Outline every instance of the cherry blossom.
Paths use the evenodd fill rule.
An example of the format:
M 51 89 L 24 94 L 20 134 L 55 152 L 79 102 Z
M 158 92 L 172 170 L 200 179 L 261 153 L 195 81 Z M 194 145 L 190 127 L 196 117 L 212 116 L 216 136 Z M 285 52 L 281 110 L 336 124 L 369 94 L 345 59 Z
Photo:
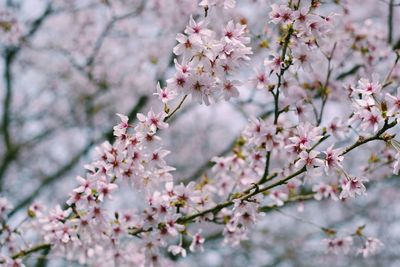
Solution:
M 340 254 L 346 254 L 350 252 L 351 247 L 353 244 L 353 238 L 350 236 L 346 236 L 348 237 L 329 239 L 325 240 L 328 248 L 328 251 L 336 254 L 342 253 Z
M 321 200 L 324 198 L 331 198 L 334 200 L 338 200 L 338 198 L 336 194 L 336 190 L 330 185 L 322 183 L 321 183 L 314 185 L 312 189 L 315 193 L 314 198 L 317 200 Z
M 212 6 L 216 5 L 217 6 L 221 6 L 225 8 L 234 8 L 236 4 L 236 1 L 234 0 L 202 0 L 199 5 L 202 6 L 206 7 L 208 6 Z
M 375 77 L 372 81 L 365 79 L 360 79 L 358 83 L 358 89 L 357 91 L 363 94 L 370 95 L 375 93 L 375 94 L 379 92 L 381 90 L 382 86 L 377 80 L 377 77 Z
M 323 152 L 325 155 L 324 163 L 325 167 L 325 172 L 328 174 L 332 172 L 332 170 L 338 169 L 342 169 L 342 167 L 341 162 L 345 159 L 343 158 L 345 157 L 341 156 L 342 150 L 340 149 L 333 149 L 333 146 L 330 146 L 327 150 Z
M 285 24 L 293 22 L 292 21 L 294 16 L 293 12 L 290 8 L 285 5 L 280 5 L 275 4 L 271 5 L 272 10 L 269 15 L 271 22 L 275 23 L 276 24 L 281 23 Z
M 366 194 L 366 188 L 363 183 L 365 181 L 361 179 L 356 177 L 348 177 L 344 182 L 342 187 L 342 191 L 340 194 L 340 199 L 345 199 L 349 197 L 354 198 L 357 196 L 355 195 L 361 195 L 359 196 Z
M 297 167 L 302 166 L 306 166 L 308 172 L 314 169 L 314 167 L 322 166 L 323 165 L 323 161 L 316 157 L 320 154 L 319 153 L 318 151 L 312 151 L 308 152 L 306 151 L 302 151 L 299 155 L 300 159 L 296 162 L 296 165 Z
M 269 79 L 265 71 L 261 70 L 257 70 L 256 69 L 254 78 L 251 78 L 249 81 L 252 86 L 258 89 L 266 89 L 268 86 L 268 81 Z
M 5 198 L 4 197 L 0 197 L 0 220 L 5 220 L 7 218 L 7 214 L 13 207 L 11 203 Z
M 194 252 L 198 250 L 203 251 L 204 251 L 204 249 L 203 244 L 205 240 L 200 234 L 200 232 L 198 232 L 193 236 L 192 241 L 190 247 L 190 251 Z
M 273 191 L 270 195 L 270 197 L 274 202 L 277 206 L 283 206 L 285 201 L 288 199 L 288 194 L 282 191 L 281 191 L 275 190 L 277 191 Z
M 398 113 L 400 110 L 400 88 L 398 88 L 397 90 L 397 94 L 398 95 L 394 96 L 388 93 L 386 94 L 386 98 L 389 103 L 389 106 L 388 115 L 391 116 L 398 114 Z
M 167 103 L 172 100 L 175 99 L 176 95 L 177 95 L 176 91 L 170 91 L 167 87 L 163 88 L 162 89 L 158 83 L 157 86 L 157 93 L 154 93 L 155 96 L 156 94 L 163 103 Z
M 369 237 L 368 237 L 365 242 L 365 243 L 362 248 L 358 250 L 358 253 L 361 253 L 365 258 L 376 253 L 379 249 L 379 248 L 383 246 L 383 243 L 379 240 L 375 238 Z

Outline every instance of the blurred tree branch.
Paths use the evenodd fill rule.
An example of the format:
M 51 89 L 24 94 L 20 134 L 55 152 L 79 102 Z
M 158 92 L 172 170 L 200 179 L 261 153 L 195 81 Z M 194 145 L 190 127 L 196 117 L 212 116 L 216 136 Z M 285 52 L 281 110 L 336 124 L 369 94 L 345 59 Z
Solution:
M 13 141 L 11 137 L 10 127 L 11 119 L 11 108 L 13 88 L 13 81 L 12 66 L 20 50 L 23 43 L 28 41 L 39 30 L 43 23 L 46 19 L 52 12 L 52 7 L 50 2 L 41 16 L 32 22 L 30 30 L 28 31 L 26 35 L 22 37 L 22 43 L 18 46 L 12 46 L 6 47 L 3 55 L 4 59 L 4 70 L 5 94 L 3 104 L 1 131 L 3 136 L 4 143 L 6 151 L 3 155 L 2 163 L 0 167 L 0 192 L 2 184 L 1 181 L 5 172 L 10 164 L 17 156 L 20 149 L 18 145 L 13 144 Z
M 125 14 L 120 16 L 114 17 L 108 22 L 103 30 L 95 42 L 95 44 L 92 51 L 90 55 L 87 59 L 85 65 L 85 67 L 92 66 L 93 63 L 102 46 L 104 41 L 108 34 L 112 29 L 117 22 L 125 19 L 130 17 L 138 15 L 144 10 L 146 2 L 145 0 L 142 0 L 140 4 L 136 9 Z

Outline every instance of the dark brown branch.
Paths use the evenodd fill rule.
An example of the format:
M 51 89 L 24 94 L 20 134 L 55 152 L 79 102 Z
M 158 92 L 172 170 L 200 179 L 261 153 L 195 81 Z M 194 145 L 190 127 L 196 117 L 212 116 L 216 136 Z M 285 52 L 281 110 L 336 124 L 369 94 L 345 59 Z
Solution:
M 394 121 L 390 123 L 386 120 L 384 125 L 375 135 L 368 138 L 359 138 L 359 140 L 352 145 L 344 149 L 341 155 L 344 155 L 356 148 L 364 144 L 374 140 L 383 140 L 382 134 L 386 132 L 389 129 L 394 127 L 397 123 L 398 122 Z
M 5 95 L 3 103 L 2 129 L 3 136 L 6 149 L 10 151 L 12 144 L 9 128 L 10 120 L 10 111 L 12 95 L 12 76 L 11 67 L 15 57 L 17 53 L 17 50 L 13 48 L 7 48 L 4 55 L 5 59 L 4 77 L 6 85 L 5 86 Z
M 4 52 L 4 70 L 5 90 L 5 94 L 3 104 L 3 108 L 1 128 L 2 133 L 6 151 L 3 157 L 2 162 L 0 169 L 0 180 L 1 180 L 9 165 L 17 156 L 19 149 L 15 148 L 12 140 L 10 131 L 12 94 L 14 89 L 12 87 L 13 83 L 12 66 L 21 48 L 21 44 L 20 46 L 11 46 L 6 48 Z M 22 41 L 26 41 L 30 38 L 39 30 L 46 18 L 50 15 L 52 11 L 51 4 L 48 4 L 44 12 L 40 17 L 33 21 L 30 29 L 26 35 L 22 37 Z

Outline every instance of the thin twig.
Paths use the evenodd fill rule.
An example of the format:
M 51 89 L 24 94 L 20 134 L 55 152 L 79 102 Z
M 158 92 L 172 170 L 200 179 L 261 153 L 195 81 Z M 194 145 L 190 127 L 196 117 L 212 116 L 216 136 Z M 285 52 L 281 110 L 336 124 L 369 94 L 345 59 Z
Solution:
M 333 69 L 331 67 L 332 59 L 337 45 L 336 41 L 333 46 L 332 50 L 329 56 L 327 56 L 328 62 L 328 69 L 327 74 L 324 85 L 323 84 L 322 91 L 322 100 L 321 109 L 319 115 L 317 119 L 317 126 L 319 126 L 321 124 L 326 103 L 329 95 L 327 91 L 329 82 L 332 72 Z
M 90 67 L 93 63 L 103 44 L 105 39 L 114 26 L 117 22 L 133 16 L 135 16 L 139 14 L 144 10 L 146 1 L 142 0 L 140 4 L 136 9 L 125 14 L 117 17 L 113 17 L 106 25 L 105 27 L 96 40 L 92 51 L 90 55 L 87 59 L 85 65 Z
M 181 100 L 180 102 L 171 113 L 164 118 L 164 122 L 166 122 L 181 108 L 185 100 L 187 99 L 188 95 L 184 95 L 184 96 Z

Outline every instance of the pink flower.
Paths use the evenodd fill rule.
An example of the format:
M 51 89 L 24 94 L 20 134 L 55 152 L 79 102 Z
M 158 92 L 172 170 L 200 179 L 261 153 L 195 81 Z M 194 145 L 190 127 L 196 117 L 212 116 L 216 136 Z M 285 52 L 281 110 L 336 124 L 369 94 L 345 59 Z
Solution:
M 272 54 L 269 58 L 265 59 L 264 64 L 264 65 L 267 70 L 271 70 L 276 73 L 279 74 L 282 68 L 284 68 L 284 61 L 280 56 L 276 54 Z
M 191 15 L 189 22 L 189 24 L 186 28 L 184 32 L 188 35 L 191 42 L 201 44 L 202 42 L 202 37 L 211 37 L 212 33 L 210 30 L 206 29 L 206 24 L 204 20 L 199 22 L 195 21 Z
M 312 187 L 312 191 L 315 192 L 314 197 L 317 201 L 324 199 L 322 198 L 326 198 L 330 197 L 334 200 L 338 200 L 336 193 L 332 186 L 322 183 L 318 183 L 320 184 L 317 184 Z
M 296 102 L 295 107 L 294 107 L 300 122 L 305 122 L 310 120 L 310 116 L 312 116 L 314 115 L 312 106 L 308 104 L 301 100 Z
M 299 156 L 300 156 L 300 159 L 296 162 L 295 166 L 298 167 L 302 166 L 306 166 L 307 171 L 312 171 L 314 168 L 315 167 L 323 166 L 324 163 L 323 160 L 322 160 L 316 157 L 320 154 L 320 152 L 313 150 L 309 152 L 305 151 L 302 151 Z
M 5 258 L 5 262 L 3 262 L 4 266 L 5 267 L 26 267 L 26 265 L 24 265 L 22 259 L 16 259 L 8 258 L 9 257 Z M 2 255 L 1 259 L 2 261 L 4 257 Z
M 230 163 L 229 158 L 221 157 L 213 157 L 212 160 L 215 164 L 211 169 L 213 173 L 221 172 L 226 171 L 230 168 Z
M 289 138 L 292 144 L 287 146 L 290 147 L 288 148 L 295 146 L 293 147 L 298 147 L 301 149 L 310 149 L 313 144 L 317 141 L 321 139 L 322 137 L 320 134 L 320 129 L 321 128 L 312 126 L 310 123 L 306 122 L 304 123 L 300 123 L 297 127 L 297 133 L 296 135 Z
M 265 74 L 265 70 L 256 70 L 256 75 L 252 78 L 249 81 L 250 85 L 255 88 L 258 89 L 267 89 L 268 87 L 269 82 L 266 72 Z
M 176 74 L 171 78 L 167 80 L 167 87 L 170 92 L 177 92 L 175 93 L 180 94 L 187 91 L 188 81 L 189 73 L 190 69 L 189 66 L 184 65 L 180 65 L 175 58 L 175 67 L 177 70 Z
M 275 205 L 279 206 L 283 206 L 285 201 L 288 199 L 288 194 L 282 191 L 277 190 L 273 190 L 269 196 L 273 201 L 274 201 Z
M 8 201 L 9 200 L 3 197 L 0 197 L 0 221 L 5 220 L 7 216 L 8 211 L 10 211 L 13 207 L 13 205 Z
M 325 167 L 325 171 L 328 175 L 329 174 L 334 170 L 339 168 L 340 170 L 342 167 L 341 162 L 343 161 L 344 157 L 339 155 L 342 153 L 342 149 L 333 149 L 333 145 L 331 145 L 331 146 L 327 148 L 327 150 L 323 152 L 325 155 L 324 163 Z
M 398 175 L 400 171 L 400 152 L 398 152 L 397 154 L 396 152 L 395 161 L 393 165 L 393 174 Z
M 322 18 L 321 16 L 317 15 L 309 15 L 308 19 L 307 20 L 307 31 L 315 36 L 319 37 L 320 36 L 326 33 L 331 25 L 328 21 Z
M 382 117 L 381 113 L 377 108 L 373 108 L 369 111 L 365 111 L 363 117 L 363 121 L 361 125 L 361 127 L 364 131 L 365 130 L 372 128 L 374 133 L 378 131 L 380 127 L 382 127 L 384 120 Z
M 229 21 L 224 30 L 224 33 L 225 39 L 228 43 L 230 42 L 234 42 L 239 44 L 241 43 L 246 44 L 250 42 L 250 38 L 245 36 L 246 29 L 246 25 L 242 25 L 238 23 L 234 24 L 233 20 Z
M 192 241 L 189 248 L 190 250 L 190 251 L 194 252 L 198 250 L 203 251 L 204 251 L 204 249 L 203 245 L 205 241 L 205 240 L 200 234 L 201 232 L 199 231 L 193 236 Z
M 174 91 L 167 88 L 169 87 L 161 88 L 159 82 L 157 85 L 157 93 L 154 93 L 154 95 L 157 95 L 162 102 L 166 104 L 167 103 L 172 100 L 177 96 L 177 93 Z
M 350 236 L 346 236 L 348 237 L 330 239 L 326 239 L 324 240 L 326 243 L 328 252 L 331 252 L 335 254 L 348 254 L 350 251 L 351 247 L 353 244 L 353 238 Z
M 397 90 L 397 94 L 398 95 L 394 96 L 388 93 L 386 93 L 386 99 L 389 103 L 388 115 L 391 116 L 396 115 L 400 110 L 400 86 Z
M 271 6 L 272 10 L 269 15 L 269 19 L 270 18 L 272 23 L 276 24 L 280 23 L 287 24 L 291 23 L 294 17 L 293 11 L 288 7 L 284 5 L 282 5 L 272 4 Z
M 293 56 L 293 62 L 294 66 L 296 69 L 303 68 L 303 70 L 307 71 L 311 71 L 312 70 L 312 66 L 310 65 L 314 62 L 312 54 L 313 56 L 313 54 L 309 49 L 309 48 L 304 45 L 300 45 L 299 47 L 295 47 L 292 52 Z
M 376 253 L 383 245 L 383 243 L 378 239 L 370 237 L 368 237 L 363 247 L 358 250 L 357 254 L 362 254 L 364 258 L 366 258 L 372 255 L 376 254 Z
M 270 124 L 266 124 L 262 125 L 261 130 L 258 136 L 254 139 L 254 143 L 257 145 L 263 145 L 266 151 L 271 151 L 274 147 L 276 145 L 279 143 L 279 135 L 277 135 L 276 130 L 276 126 Z
M 237 88 L 237 86 L 239 86 L 242 84 L 238 81 L 236 80 L 231 81 L 229 80 L 225 80 L 223 83 L 223 85 L 222 96 L 225 101 L 228 101 L 231 97 L 235 98 L 239 96 L 239 92 Z
M 175 214 L 173 215 L 168 215 L 166 218 L 166 226 L 168 233 L 172 236 L 176 236 L 185 229 L 185 226 L 177 223 L 177 221 L 180 216 L 179 214 Z
M 369 95 L 379 93 L 382 88 L 382 86 L 378 81 L 378 77 L 375 75 L 373 75 L 373 77 L 372 81 L 364 78 L 361 78 L 358 82 L 358 87 L 357 91 L 360 93 L 367 95 Z
M 92 192 L 92 188 L 93 182 L 90 178 L 88 179 L 84 179 L 83 177 L 79 176 L 77 176 L 76 179 L 79 183 L 81 185 L 73 190 L 73 191 L 77 193 L 83 193 L 87 195 L 91 194 Z
M 158 129 L 164 129 L 168 127 L 168 124 L 163 121 L 166 115 L 164 112 L 157 113 L 157 114 L 153 112 L 152 108 L 146 116 L 140 113 L 137 114 L 137 117 L 140 122 L 148 129 L 153 133 Z
M 175 256 L 181 254 L 182 257 L 186 257 L 186 253 L 187 254 L 185 249 L 180 245 L 172 245 L 168 247 L 168 251 L 172 253 Z
M 235 224 L 239 224 L 243 227 L 247 227 L 255 223 L 257 218 L 259 204 L 258 204 L 255 199 L 254 202 L 249 202 L 236 199 L 237 200 L 234 200 L 233 216 L 232 220 L 234 220 Z
M 192 99 L 200 104 L 210 105 L 210 101 L 212 94 L 213 81 L 211 77 L 207 74 L 204 74 L 200 75 L 195 75 L 191 76 L 188 82 L 187 93 L 192 95 Z
M 117 185 L 113 183 L 103 182 L 99 182 L 98 191 L 98 197 L 99 201 L 103 201 L 105 197 L 109 197 L 107 198 L 112 199 L 111 193 L 117 189 L 118 187 Z
M 298 30 L 300 32 L 304 31 L 303 32 L 307 29 L 307 25 L 308 13 L 308 9 L 307 7 L 303 7 L 299 10 L 297 10 L 293 12 L 293 16 L 295 20 L 294 24 L 294 28 Z
M 236 4 L 236 1 L 234 0 L 202 0 L 199 5 L 202 6 L 206 7 L 209 6 L 214 6 L 223 7 L 226 9 L 230 8 L 234 8 Z
M 328 124 L 327 128 L 327 132 L 332 135 L 336 138 L 339 139 L 343 139 L 348 131 L 348 127 L 337 117 L 336 117 Z
M 366 189 L 363 183 L 361 183 L 365 180 L 362 180 L 356 177 L 347 177 L 347 178 L 342 186 L 342 191 L 339 197 L 341 199 L 345 199 L 349 197 L 355 198 L 356 196 L 357 195 L 361 195 L 359 196 L 366 194 Z
M 129 119 L 128 117 L 122 114 L 117 113 L 117 116 L 119 116 L 121 120 L 121 123 L 115 126 L 114 125 L 113 131 L 114 129 L 114 136 L 118 137 L 125 136 L 126 136 L 127 130 L 129 127 L 128 121 Z
M 243 228 L 240 228 L 235 225 L 235 226 L 228 227 L 228 224 L 224 229 L 223 233 L 224 239 L 224 243 L 227 244 L 228 244 L 234 247 L 239 245 L 241 241 L 246 240 L 248 239 L 247 234 L 247 230 Z M 233 222 L 232 219 L 229 223 Z

